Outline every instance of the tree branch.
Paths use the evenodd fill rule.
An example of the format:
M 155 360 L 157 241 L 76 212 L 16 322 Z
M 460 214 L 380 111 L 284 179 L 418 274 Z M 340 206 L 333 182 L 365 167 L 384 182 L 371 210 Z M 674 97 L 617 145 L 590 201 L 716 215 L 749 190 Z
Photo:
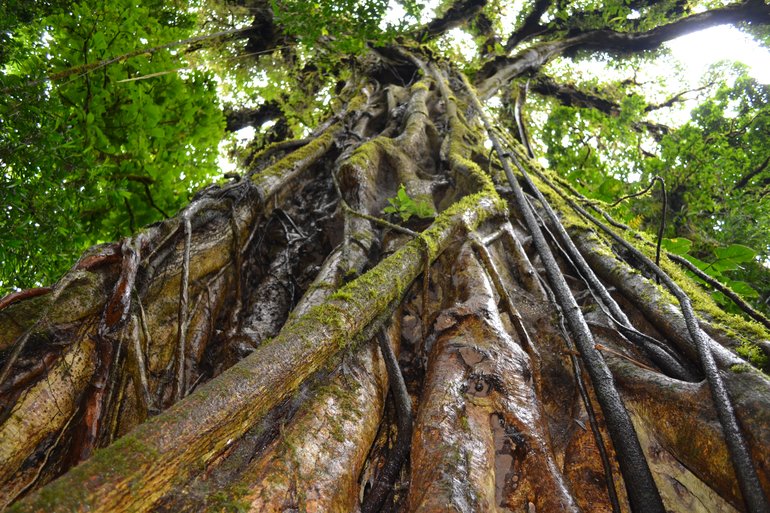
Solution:
M 556 34 L 567 31 L 582 31 L 581 27 L 597 26 L 597 21 L 603 20 L 605 15 L 605 9 L 603 8 L 575 13 L 565 20 L 556 18 L 539 29 L 536 35 Z M 662 2 L 647 0 L 630 0 L 626 5 L 627 9 L 641 11 L 646 9 L 646 15 L 651 16 L 657 15 L 667 20 L 675 20 L 692 13 L 692 9 L 686 0 L 679 0 L 673 5 L 661 8 Z M 638 31 L 640 19 L 628 20 L 622 32 L 628 32 Z M 563 5 L 558 7 L 564 9 Z
M 276 118 L 283 114 L 277 102 L 269 101 L 253 109 L 245 109 L 234 111 L 225 111 L 226 123 L 226 130 L 232 132 L 236 131 L 249 126 L 258 128 L 265 122 Z
M 590 108 L 597 110 L 611 116 L 617 116 L 620 112 L 620 105 L 613 101 L 602 97 L 595 93 L 582 90 L 571 84 L 565 84 L 556 82 L 553 78 L 545 75 L 540 75 L 530 83 L 530 90 L 545 96 L 549 96 L 554 98 L 564 105 L 569 107 Z
M 538 70 L 551 59 L 569 49 L 593 49 L 612 52 L 636 52 L 658 48 L 664 42 L 686 34 L 714 26 L 726 24 L 749 23 L 766 24 L 770 23 L 770 8 L 761 0 L 748 0 L 716 9 L 683 18 L 671 23 L 657 27 L 645 32 L 619 32 L 607 29 L 600 29 L 574 34 L 563 39 L 544 42 L 533 46 L 513 56 L 498 58 L 488 63 L 478 72 L 476 86 L 482 99 L 490 98 L 501 87 L 512 79 L 525 73 Z
M 714 85 L 713 81 L 700 87 L 683 91 L 669 98 L 663 102 L 659 104 L 651 105 L 647 105 L 644 110 L 644 112 L 649 112 L 663 108 L 670 107 L 676 103 L 686 101 L 682 98 L 685 94 L 693 92 L 699 92 L 710 87 Z
M 735 190 L 739 190 L 745 187 L 749 182 L 753 178 L 766 169 L 770 161 L 770 154 L 762 163 L 751 171 L 737 182 L 734 187 Z
M 454 28 L 462 25 L 479 13 L 486 4 L 488 0 L 458 0 L 448 9 L 444 15 L 431 21 L 422 29 L 416 37 L 417 41 L 427 41 L 433 39 Z
M 31 81 L 21 85 L 28 87 L 34 86 L 46 81 L 54 81 L 63 79 L 77 74 L 83 76 L 93 71 L 121 61 L 145 54 L 153 54 L 163 50 L 181 46 L 224 37 L 239 33 L 244 33 L 251 30 L 251 27 L 245 27 L 217 32 L 212 34 L 202 35 L 158 45 L 150 47 L 145 46 L 109 59 L 87 63 L 59 71 L 49 73 L 45 79 Z M 10 88 L 5 88 L 2 92 L 7 92 Z
M 601 96 L 593 92 L 579 89 L 574 84 L 564 84 L 557 82 L 552 78 L 545 75 L 541 75 L 530 84 L 530 90 L 542 95 L 552 97 L 567 107 L 584 108 L 591 108 L 610 116 L 614 117 L 619 115 L 621 110 L 620 104 L 610 99 Z M 659 140 L 670 131 L 669 127 L 665 125 L 643 120 L 632 123 L 632 127 L 639 132 L 647 131 L 655 140 Z M 660 105 L 645 107 L 645 113 L 674 102 L 670 100 Z
M 506 52 L 510 52 L 521 42 L 529 38 L 537 35 L 543 32 L 547 28 L 538 23 L 542 16 L 552 3 L 551 0 L 537 0 L 521 26 L 510 35 L 505 45 Z
M 770 23 L 770 8 L 761 0 L 745 0 L 747 1 L 729 5 L 725 7 L 704 12 L 683 18 L 675 22 L 660 26 L 645 32 L 635 33 L 627 33 L 604 29 L 583 33 L 585 40 L 577 44 L 577 48 L 597 48 L 601 50 L 628 52 L 632 52 L 655 49 L 665 42 L 689 33 L 724 24 L 752 23 L 765 24 Z
M 151 190 L 148 184 L 144 182 L 144 188 L 148 203 L 150 204 L 150 206 L 160 213 L 164 218 L 171 218 L 168 214 L 155 203 Z

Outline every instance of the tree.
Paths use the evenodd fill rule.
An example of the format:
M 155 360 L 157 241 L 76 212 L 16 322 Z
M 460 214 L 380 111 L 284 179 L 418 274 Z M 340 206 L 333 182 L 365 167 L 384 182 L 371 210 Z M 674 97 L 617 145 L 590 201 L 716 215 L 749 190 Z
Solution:
M 696 112 L 696 123 L 673 130 L 642 117 L 647 108 L 638 96 L 599 91 L 549 78 L 546 65 L 558 57 L 580 59 L 593 52 L 646 55 L 677 35 L 724 22 L 746 26 L 761 36 L 770 16 L 764 3 L 750 0 L 693 14 L 688 3 L 652 1 L 578 7 L 540 0 L 524 7 L 507 42 L 499 38 L 498 3 L 469 0 L 447 5 L 434 20 L 419 26 L 378 30 L 383 2 L 276 2 L 258 31 L 245 31 L 218 46 L 187 47 L 200 58 L 250 47 L 270 77 L 285 79 L 283 87 L 261 86 L 263 104 L 227 112 L 229 128 L 259 124 L 254 144 L 241 152 L 248 171 L 202 189 L 177 214 L 122 239 L 89 248 L 53 287 L 18 291 L 0 300 L 0 475 L 2 504 L 12 511 L 358 511 L 767 511 L 770 385 L 766 372 L 770 322 L 743 301 L 754 322 L 715 306 L 709 288 L 731 292 L 693 262 L 735 279 L 741 265 L 759 275 L 755 251 L 738 244 L 716 246 L 711 264 L 701 259 L 711 227 L 702 225 L 688 246 L 676 230 L 656 265 L 656 240 L 612 218 L 608 202 L 622 195 L 602 158 L 591 161 L 572 144 L 594 126 L 609 127 L 596 151 L 609 153 L 641 132 L 664 149 L 640 165 L 649 176 L 688 151 L 701 159 L 733 158 L 728 179 L 735 190 L 761 196 L 767 162 L 762 163 L 763 91 L 744 79 L 720 90 Z M 482 55 L 464 70 L 440 53 L 443 33 L 461 26 L 480 37 Z M 627 204 L 613 211 L 641 227 L 653 225 L 654 203 Z M 681 185 L 673 231 L 688 224 L 685 206 L 700 198 L 684 179 Z M 552 112 L 546 123 L 527 134 L 526 105 Z M 725 110 L 737 102 L 740 114 L 725 135 Z M 573 137 L 561 156 L 559 129 Z M 543 169 L 534 152 L 544 152 L 552 165 Z M 483 107 L 496 94 L 501 98 L 498 109 Z M 264 13 L 265 2 L 244 5 Z M 685 273 L 698 272 L 705 289 Z M 689 141 L 707 141 L 696 153 Z
M 217 101 L 213 80 L 194 68 L 185 79 L 167 70 L 181 67 L 170 48 L 148 53 L 145 48 L 185 37 L 194 28 L 188 14 L 170 10 L 160 2 L 78 2 L 53 2 L 42 7 L 40 17 L 26 22 L 29 6 L 19 5 L 19 21 L 1 62 L 4 67 L 0 85 L 4 92 L 0 105 L 0 157 L 4 231 L 0 252 L 0 289 L 5 293 L 16 287 L 30 287 L 54 280 L 89 246 L 130 234 L 139 227 L 163 219 L 187 203 L 189 187 L 201 187 L 215 170 L 216 146 L 221 138 L 225 122 Z M 133 54 L 132 58 L 105 65 L 109 58 Z M 153 74 L 153 80 L 140 79 Z

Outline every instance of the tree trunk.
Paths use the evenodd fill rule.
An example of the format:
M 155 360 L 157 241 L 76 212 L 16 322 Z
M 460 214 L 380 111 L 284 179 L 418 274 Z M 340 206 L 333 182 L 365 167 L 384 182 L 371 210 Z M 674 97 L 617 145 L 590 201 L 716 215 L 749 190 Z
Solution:
M 668 511 L 746 511 L 745 488 L 737 476 L 697 345 L 675 300 L 648 278 L 650 271 L 635 255 L 570 208 L 561 191 L 514 142 L 506 151 L 535 174 L 542 197 L 522 181 L 560 267 L 546 278 L 547 254 L 533 242 L 531 225 L 500 169 L 503 152 L 490 158 L 473 92 L 448 71 L 407 58 L 395 64 L 371 59 L 364 75 L 347 83 L 334 116 L 297 149 L 279 143 L 251 160 L 252 167 L 242 179 L 204 189 L 177 217 L 146 228 L 130 239 L 90 249 L 51 290 L 8 298 L 0 312 L 0 349 L 6 371 L 0 387 L 0 505 L 14 511 L 493 511 L 654 511 L 657 494 Z M 770 490 L 770 381 L 731 350 L 746 339 L 768 339 L 761 327 L 715 315 L 696 293 L 702 334 L 728 393 L 761 490 Z M 402 226 L 376 220 L 403 183 L 410 198 L 427 202 L 439 213 L 432 219 L 413 218 Z M 386 365 L 375 337 L 381 330 L 398 357 L 412 407 L 406 414 Z M 592 283 L 558 235 L 561 223 L 598 279 Z M 628 473 L 649 468 L 654 479 L 649 497 L 640 499 Z M 578 316 L 590 330 L 588 349 L 562 316 Z M 576 307 L 570 311 L 555 290 L 555 278 L 567 284 Z M 591 358 L 612 372 L 600 392 Z M 618 439 L 616 418 L 629 418 L 629 440 Z M 391 461 L 400 444 L 411 444 L 405 464 Z M 395 482 L 380 483 L 387 468 L 396 468 Z M 384 501 L 373 506 L 374 489 L 387 490 Z M 641 461 L 627 459 L 635 446 L 644 451 Z M 546 198 L 562 220 L 547 217 Z M 401 435 L 413 417 L 412 438 Z M 686 291 L 695 287 L 677 274 Z M 607 392 L 623 402 L 606 403 Z

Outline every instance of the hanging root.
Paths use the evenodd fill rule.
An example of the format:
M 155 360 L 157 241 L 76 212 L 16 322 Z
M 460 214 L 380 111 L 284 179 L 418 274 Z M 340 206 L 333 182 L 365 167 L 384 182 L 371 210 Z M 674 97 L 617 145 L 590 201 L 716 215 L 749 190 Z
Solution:
M 671 253 L 667 253 L 668 258 L 678 263 L 686 268 L 694 274 L 700 279 L 704 281 L 729 298 L 743 311 L 750 317 L 770 330 L 770 320 L 760 312 L 755 309 L 729 288 L 702 271 L 688 260 L 679 255 Z
M 610 205 L 611 208 L 619 204 L 624 200 L 640 196 L 645 194 L 652 188 L 656 181 L 660 183 L 662 196 L 662 206 L 661 217 L 657 236 L 655 264 L 659 266 L 660 264 L 660 259 L 662 239 L 666 224 L 667 206 L 668 201 L 665 183 L 662 177 L 656 175 L 652 179 L 647 187 L 641 191 L 620 198 Z M 656 283 L 660 283 L 659 277 L 656 274 Z
M 613 471 L 607 451 L 602 433 L 597 420 L 593 404 L 590 398 L 578 357 L 580 353 L 576 351 L 575 347 L 564 323 L 564 314 L 559 309 L 559 325 L 566 343 L 575 378 L 575 382 L 589 421 L 594 440 L 602 462 L 608 495 L 612 507 L 613 513 L 620 513 L 621 510 L 614 479 Z
M 420 318 L 421 334 L 421 344 L 425 345 L 425 341 L 427 334 L 428 325 L 427 308 L 428 297 L 429 291 L 431 262 L 427 256 L 428 252 L 426 250 L 426 254 L 424 267 L 422 285 L 422 292 L 421 296 L 422 300 L 421 305 L 421 314 Z
M 413 419 L 411 401 L 397 361 L 384 330 L 380 330 L 377 336 L 381 353 L 385 362 L 388 373 L 391 393 L 396 407 L 397 423 L 397 437 L 394 445 L 384 466 L 381 470 L 374 485 L 365 499 L 361 508 L 361 513 L 375 513 L 379 511 L 390 493 L 402 466 L 410 451 Z
M 531 359 L 535 377 L 536 386 L 539 388 L 541 382 L 539 373 L 541 357 L 536 347 L 530 337 L 525 327 L 521 316 L 515 306 L 504 284 L 488 250 L 484 244 L 477 236 L 472 234 L 470 238 L 472 246 L 478 255 L 496 290 L 501 299 L 522 342 L 524 347 Z
M 598 306 L 603 312 L 617 327 L 620 332 L 631 341 L 642 349 L 647 355 L 665 374 L 680 380 L 693 382 L 700 379 L 696 372 L 671 349 L 661 342 L 637 330 L 585 260 L 559 221 L 556 215 L 527 175 L 525 179 L 537 193 L 553 225 L 561 236 L 561 243 L 541 219 L 541 225 L 568 262 L 574 267 Z M 518 161 L 513 161 L 521 167 Z
M 242 249 L 240 246 L 240 231 L 238 223 L 237 214 L 234 201 L 231 205 L 230 221 L 232 238 L 233 272 L 235 284 L 235 303 L 231 317 L 231 320 L 236 320 L 240 314 L 242 307 L 243 298 L 242 285 Z
M 513 189 L 515 206 L 523 216 L 532 236 L 535 247 L 543 262 L 548 280 L 561 307 L 593 383 L 597 398 L 602 407 L 610 434 L 619 457 L 619 463 L 633 511 L 665 513 L 663 504 L 628 414 L 623 405 L 609 370 L 599 352 L 595 349 L 593 337 L 547 243 L 534 214 L 522 190 L 512 172 L 507 160 L 478 99 L 465 82 L 476 111 L 483 121 L 493 145 L 502 164 L 510 185 Z
M 147 337 L 140 337 L 140 325 L 145 323 L 133 315 L 131 319 L 131 325 L 129 333 L 130 343 L 128 350 L 129 361 L 134 372 L 132 377 L 137 396 L 144 412 L 155 412 L 155 406 L 150 391 L 145 358 L 145 353 L 141 341 Z M 146 327 L 141 327 L 143 332 Z
M 180 281 L 180 291 L 178 315 L 178 342 L 176 352 L 177 359 L 173 393 L 173 401 L 175 402 L 181 399 L 185 394 L 185 386 L 186 342 L 188 318 L 188 308 L 189 268 L 190 264 L 191 228 L 190 215 L 185 213 L 182 220 L 184 228 L 184 244 L 182 266 L 182 273 Z
M 535 156 L 530 143 L 523 115 L 523 106 L 526 100 L 526 96 L 528 92 L 529 84 L 529 80 L 527 80 L 526 84 L 520 86 L 515 102 L 515 119 L 517 126 L 520 140 L 526 150 L 529 157 L 532 158 Z
M 745 500 L 751 511 L 765 511 L 770 508 L 749 455 L 748 449 L 738 426 L 733 407 L 717 369 L 708 341 L 698 324 L 689 298 L 663 270 L 645 255 L 586 210 L 551 184 L 554 189 L 567 201 L 574 210 L 593 223 L 640 261 L 660 279 L 679 301 L 690 337 L 696 348 L 703 371 L 706 375 L 725 435 L 736 472 Z M 529 178 L 521 165 L 514 159 L 528 184 L 536 193 L 548 212 L 547 203 Z M 557 227 L 561 223 L 554 222 Z M 613 310 L 613 315 L 618 316 Z
M 714 359 L 710 346 L 710 342 L 701 329 L 689 298 L 684 292 L 664 271 L 645 255 L 603 223 L 573 201 L 569 202 L 573 208 L 596 225 L 655 274 L 679 301 L 688 332 L 697 350 L 702 369 L 706 377 L 725 437 L 743 496 L 749 511 L 770 511 L 770 505 L 762 488 L 736 417 L 734 409 Z
M 667 375 L 686 381 L 696 381 L 699 377 L 673 351 L 655 339 L 644 334 L 635 329 L 631 322 L 603 284 L 577 248 L 550 205 L 513 153 L 507 153 L 522 174 L 524 181 L 540 203 L 552 227 L 556 234 L 554 235 L 545 223 L 541 223 L 543 228 L 551 237 L 554 243 L 576 270 L 595 299 L 596 303 L 617 326 L 620 331 L 633 342 L 641 347 L 652 361 L 656 363 Z M 534 208 L 530 205 L 531 210 L 535 212 Z M 546 179 L 538 173 L 541 179 Z
M 131 305 L 131 293 L 134 288 L 134 284 L 141 256 L 141 246 L 144 239 L 141 233 L 135 237 L 124 240 L 121 246 L 122 262 L 120 275 L 114 287 L 111 295 L 104 308 L 98 331 L 101 337 L 113 333 L 124 325 L 128 317 Z

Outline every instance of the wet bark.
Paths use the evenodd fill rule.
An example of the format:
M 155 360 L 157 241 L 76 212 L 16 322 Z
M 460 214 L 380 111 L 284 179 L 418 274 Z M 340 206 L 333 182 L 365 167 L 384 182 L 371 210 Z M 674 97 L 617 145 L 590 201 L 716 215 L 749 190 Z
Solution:
M 598 399 L 542 270 L 542 258 L 509 198 L 510 191 L 482 146 L 485 136 L 468 89 L 446 70 L 407 59 L 386 69 L 407 71 L 388 83 L 384 70 L 367 69 L 382 80 L 349 83 L 337 114 L 301 144 L 269 147 L 240 180 L 202 190 L 185 211 L 120 243 L 91 248 L 53 288 L 0 301 L 0 356 L 11 371 L 0 387 L 0 507 L 20 511 L 355 511 L 389 471 L 400 420 L 389 394 L 388 374 L 375 337 L 384 328 L 400 362 L 415 417 L 410 452 L 381 511 L 630 511 L 623 473 Z M 674 379 L 625 336 L 595 288 L 583 280 L 559 245 L 547 239 L 569 291 L 602 359 L 629 417 L 665 507 L 670 511 L 741 511 L 746 509 L 706 382 Z M 585 259 L 622 308 L 633 327 L 697 370 L 698 353 L 672 300 L 635 269 L 627 255 L 611 247 L 543 186 Z M 733 403 L 762 488 L 770 488 L 770 381 L 732 351 L 747 338 L 769 335 L 755 325 L 750 333 L 734 327 L 707 340 Z M 410 196 L 430 203 L 438 214 L 394 227 L 377 221 L 402 183 Z

